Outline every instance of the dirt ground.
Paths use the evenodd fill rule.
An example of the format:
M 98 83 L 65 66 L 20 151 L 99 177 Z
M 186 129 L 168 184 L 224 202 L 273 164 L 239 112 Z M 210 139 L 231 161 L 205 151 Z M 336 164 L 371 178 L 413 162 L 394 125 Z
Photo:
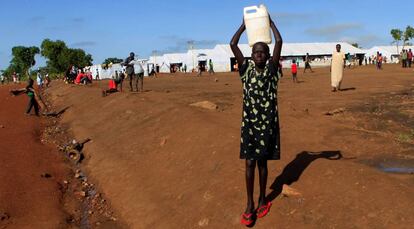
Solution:
M 122 222 L 133 228 L 240 228 L 240 216 L 245 207 L 244 161 L 239 159 L 242 85 L 236 73 L 221 73 L 209 76 L 205 73 L 201 78 L 191 74 L 162 75 L 157 78 L 145 79 L 145 93 L 116 93 L 102 98 L 101 89 L 107 87 L 108 81 L 101 81 L 91 86 L 66 85 L 56 80 L 47 92 L 56 109 L 69 106 L 59 123 L 76 139 L 92 138 L 84 147 L 85 159 L 82 163 L 82 168 L 90 179 L 107 198 Z M 385 65 L 383 71 L 378 71 L 372 66 L 346 69 L 343 84 L 344 91 L 334 93 L 330 92 L 329 68 L 315 69 L 315 73 L 298 74 L 300 83 L 294 85 L 287 70 L 279 85 L 279 102 L 282 156 L 281 161 L 269 161 L 269 198 L 274 201 L 269 215 L 255 223 L 255 228 L 414 228 L 414 176 L 412 171 L 414 167 L 414 103 L 414 73 L 412 69 L 403 69 L 395 65 Z M 217 105 L 218 109 L 210 110 L 189 105 L 200 101 L 209 101 Z M 281 194 L 282 184 L 287 184 L 298 191 L 300 195 Z M 126 81 L 123 88 L 129 88 Z
M 0 184 L 0 228 L 17 229 L 38 229 L 101 228 L 106 229 L 123 228 L 114 221 L 114 215 L 102 194 L 98 192 L 82 173 L 83 172 L 57 149 L 63 142 L 67 142 L 68 136 L 58 124 L 60 119 L 56 117 L 37 117 L 33 115 L 29 116 L 24 113 L 28 100 L 26 95 L 16 96 L 11 96 L 9 89 L 24 88 L 24 84 L 0 85 L 0 88 L 0 139 Z
M 45 145 L 41 143 L 39 137 L 45 124 L 37 116 L 27 116 L 24 114 L 27 103 L 27 96 L 11 97 L 8 92 L 10 88 L 15 88 L 20 86 L 12 85 L 14 86 L 0 86 L 0 159 L 1 163 L 0 170 L 0 228 L 66 228 L 65 213 L 61 206 L 63 196 L 61 190 L 61 183 L 70 171 L 69 167 L 65 165 L 61 157 L 56 153 L 56 149 L 49 145 Z

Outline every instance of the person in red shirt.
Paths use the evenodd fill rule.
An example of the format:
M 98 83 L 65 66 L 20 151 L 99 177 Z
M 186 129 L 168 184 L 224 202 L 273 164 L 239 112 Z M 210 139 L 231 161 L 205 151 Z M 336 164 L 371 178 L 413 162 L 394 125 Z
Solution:
M 410 48 L 407 54 L 408 66 L 410 69 L 413 61 L 413 53 L 411 49 Z
M 297 83 L 297 68 L 296 61 L 294 58 L 292 61 L 291 69 L 292 75 L 292 79 L 294 83 Z

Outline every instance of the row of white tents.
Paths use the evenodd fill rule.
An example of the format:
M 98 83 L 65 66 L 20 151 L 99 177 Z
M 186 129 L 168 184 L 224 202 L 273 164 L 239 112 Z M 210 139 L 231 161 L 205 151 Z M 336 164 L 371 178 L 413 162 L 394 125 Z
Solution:
M 375 46 L 370 49 L 365 50 L 365 55 L 367 58 L 372 57 L 377 55 L 377 52 L 381 53 L 383 57 L 386 57 L 389 63 L 398 63 L 399 61 L 399 56 L 401 52 L 403 49 L 407 50 L 412 49 L 410 50 L 414 51 L 414 46 L 406 46 L 404 47 L 400 46 L 398 47 L 395 45 L 391 46 Z
M 159 56 L 151 56 L 148 62 L 160 66 L 160 72 L 169 72 L 171 65 L 187 66 L 187 70 L 191 71 L 196 68 L 200 62 L 206 63 L 210 59 L 212 60 L 215 72 L 228 72 L 233 70 L 233 66 L 235 62 L 234 56 L 229 45 L 227 44 L 220 44 L 211 49 L 199 49 L 189 50 L 185 53 L 176 53 L 166 54 Z M 292 59 L 299 60 L 299 64 L 304 61 L 303 58 L 307 53 L 315 59 L 316 65 L 329 65 L 328 61 L 327 61 L 334 51 L 337 43 L 341 44 L 343 53 L 349 53 L 352 55 L 362 55 L 366 52 L 362 50 L 354 47 L 348 43 L 340 42 L 335 43 L 284 43 L 282 50 L 282 58 L 285 63 L 290 63 Z M 240 44 L 239 47 L 245 57 L 250 58 L 251 56 L 251 47 L 246 44 Z M 270 45 L 270 50 L 273 50 L 273 44 Z
M 185 65 L 187 72 L 195 71 L 200 63 L 208 67 L 208 61 L 212 60 L 215 72 L 229 72 L 234 70 L 235 63 L 235 59 L 230 47 L 228 44 L 219 44 L 211 49 L 193 49 L 183 53 L 169 53 L 161 55 L 155 55 L 145 59 L 137 60 L 135 64 L 141 64 L 145 70 L 144 75 L 147 76 L 154 68 L 163 73 L 169 73 L 175 67 L 182 69 Z M 326 42 L 324 43 L 284 43 L 282 50 L 283 67 L 289 67 L 293 58 L 300 64 L 298 65 L 304 67 L 304 57 L 308 52 L 313 60 L 312 66 L 329 66 L 332 54 L 335 50 L 336 44 L 340 44 L 344 53 L 348 53 L 361 59 L 371 57 L 379 52 L 391 62 L 397 62 L 399 53 L 402 49 L 401 46 L 397 52 L 397 46 L 376 46 L 370 49 L 363 49 L 357 48 L 345 42 Z M 106 69 L 99 65 L 90 66 L 94 79 L 99 72 L 100 78 L 110 78 L 114 75 L 115 71 L 122 71 L 122 66 L 119 64 L 115 64 Z M 246 58 L 251 58 L 251 47 L 246 44 L 239 44 L 239 47 Z M 405 49 L 410 49 L 414 50 L 414 47 L 405 47 Z M 273 50 L 274 45 L 270 45 L 270 50 Z

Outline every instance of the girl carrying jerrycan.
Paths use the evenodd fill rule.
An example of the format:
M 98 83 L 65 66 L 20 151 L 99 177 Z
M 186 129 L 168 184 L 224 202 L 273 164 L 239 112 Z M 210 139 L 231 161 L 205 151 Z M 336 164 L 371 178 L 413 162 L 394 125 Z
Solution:
M 239 72 L 243 87 L 243 110 L 241 128 L 241 135 L 240 158 L 245 159 L 246 165 L 246 174 L 247 206 L 241 217 L 241 223 L 248 226 L 253 224 L 256 218 L 264 217 L 269 211 L 272 203 L 266 199 L 266 190 L 268 169 L 267 168 L 267 160 L 280 160 L 280 137 L 277 102 L 278 70 L 282 44 L 282 39 L 280 34 L 273 21 L 267 13 L 265 23 L 256 24 L 254 29 L 245 24 L 246 18 L 246 9 L 245 12 L 245 17 L 242 24 L 233 37 L 230 44 L 233 53 L 239 64 L 240 62 Z M 270 27 L 273 32 L 275 39 L 275 44 L 272 57 L 270 54 L 269 46 L 265 43 L 270 43 L 269 39 L 263 40 L 266 36 L 259 35 L 254 37 L 248 35 L 249 43 L 252 47 L 252 60 L 245 60 L 238 44 L 241 35 L 247 28 L 248 32 L 258 28 L 263 31 L 267 29 L 270 34 Z M 254 180 L 256 164 L 258 166 L 259 176 L 260 192 L 257 209 L 253 200 Z M 263 21 L 263 17 L 259 20 Z

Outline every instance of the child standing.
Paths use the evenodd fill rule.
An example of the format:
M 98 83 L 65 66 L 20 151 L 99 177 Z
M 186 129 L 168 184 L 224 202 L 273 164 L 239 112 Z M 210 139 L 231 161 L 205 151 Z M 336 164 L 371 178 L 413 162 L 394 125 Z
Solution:
M 297 83 L 297 67 L 296 62 L 293 58 L 291 68 L 292 75 L 292 79 L 294 83 Z
M 30 78 L 29 77 L 28 84 L 25 88 L 18 89 L 12 90 L 11 89 L 10 93 L 15 96 L 18 95 L 25 93 L 29 98 L 29 102 L 26 110 L 26 114 L 29 115 L 30 115 L 31 109 L 34 108 L 35 114 L 37 116 L 39 116 L 39 108 L 41 108 L 41 107 L 38 102 L 38 100 L 42 102 L 45 108 L 46 106 L 41 99 L 37 94 L 35 91 L 34 86 L 33 88 L 34 80 Z
M 270 54 L 269 46 L 262 42 L 258 42 L 253 45 L 252 52 L 252 60 L 245 60 L 243 55 L 238 46 L 239 38 L 246 28 L 244 21 L 233 37 L 230 44 L 233 53 L 238 63 L 241 64 L 239 71 L 243 87 L 243 112 L 241 128 L 241 137 L 240 158 L 245 159 L 246 167 L 246 174 L 247 206 L 241 218 L 241 223 L 245 225 L 251 225 L 256 218 L 264 217 L 269 211 L 271 206 L 271 202 L 266 200 L 267 170 L 267 160 L 276 160 L 280 159 L 280 144 L 279 125 L 277 105 L 278 65 L 280 58 L 282 43 L 282 39 L 280 34 L 274 23 L 269 16 L 270 24 L 272 30 L 275 38 L 275 44 L 272 58 Z M 259 173 L 260 195 L 259 194 L 258 208 L 256 208 L 253 200 L 254 180 L 256 164 L 258 167 Z

